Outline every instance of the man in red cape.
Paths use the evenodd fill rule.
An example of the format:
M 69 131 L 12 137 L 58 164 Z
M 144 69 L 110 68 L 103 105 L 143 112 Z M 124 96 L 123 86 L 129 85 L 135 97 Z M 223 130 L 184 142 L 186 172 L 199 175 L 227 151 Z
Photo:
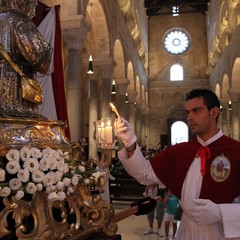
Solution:
M 179 229 L 177 235 L 177 240 L 207 240 L 240 239 L 240 204 L 236 203 L 240 197 L 240 175 L 239 171 L 240 167 L 240 142 L 234 140 L 224 135 L 222 131 L 217 127 L 217 121 L 220 111 L 220 104 L 216 95 L 211 91 L 207 89 L 194 89 L 186 94 L 186 102 L 187 120 L 192 133 L 196 135 L 195 139 L 191 141 L 175 145 L 168 148 L 149 160 L 146 160 L 142 154 L 136 142 L 137 138 L 130 124 L 124 119 L 116 123 L 116 127 L 118 136 L 123 142 L 125 146 L 119 153 L 119 157 L 127 172 L 144 185 L 149 185 L 154 183 L 163 184 L 175 194 L 179 199 L 183 212 Z M 223 167 L 218 167 L 221 162 Z

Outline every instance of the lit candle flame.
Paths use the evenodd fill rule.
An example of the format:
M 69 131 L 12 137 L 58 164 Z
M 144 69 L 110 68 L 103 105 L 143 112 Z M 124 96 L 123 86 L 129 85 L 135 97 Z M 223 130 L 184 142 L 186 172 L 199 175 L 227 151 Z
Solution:
M 115 112 L 118 118 L 118 122 L 121 122 L 121 118 L 119 113 L 115 106 L 114 105 L 114 104 L 110 102 L 110 106 L 111 106 L 113 112 Z

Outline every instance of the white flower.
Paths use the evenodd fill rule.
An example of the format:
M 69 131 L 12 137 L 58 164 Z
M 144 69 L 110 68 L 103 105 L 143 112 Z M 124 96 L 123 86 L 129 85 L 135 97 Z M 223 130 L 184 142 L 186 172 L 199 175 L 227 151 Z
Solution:
M 85 172 L 85 167 L 81 165 L 79 165 L 78 168 L 80 172 Z
M 22 161 L 25 161 L 31 157 L 31 150 L 27 147 L 23 147 L 20 151 L 20 157 Z
M 51 170 L 55 170 L 57 168 L 57 164 L 58 162 L 56 158 L 52 157 L 50 160 L 49 170 L 50 169 Z
M 22 186 L 22 182 L 17 178 L 14 178 L 9 181 L 9 186 L 11 190 L 15 191 L 19 190 Z
M 64 174 L 58 171 L 56 172 L 55 173 L 55 183 L 59 182 L 62 178 L 63 175 Z
M 71 181 L 72 180 L 68 178 L 64 178 L 63 181 L 63 182 L 65 186 L 66 187 L 70 186 Z
M 6 169 L 8 173 L 12 174 L 16 174 L 20 169 L 21 168 L 19 162 L 15 160 L 13 160 L 9 161 L 6 165 Z
M 15 196 L 16 200 L 19 200 L 23 198 L 25 194 L 24 195 L 24 191 L 20 190 L 18 190 Z
M 5 170 L 0 168 L 0 182 L 1 182 L 5 181 L 6 177 L 5 176 Z
M 51 157 L 53 154 L 53 150 L 52 149 L 48 147 L 49 148 L 47 148 L 42 151 L 43 157 Z
M 12 193 L 16 200 L 22 199 L 26 193 L 34 195 L 38 191 L 44 190 L 48 195 L 48 200 L 52 201 L 59 200 L 63 201 L 66 197 L 66 193 L 70 194 L 74 192 L 74 186 L 79 185 L 79 179 L 83 178 L 83 175 L 76 174 L 76 170 L 80 170 L 80 172 L 86 172 L 85 168 L 83 164 L 77 169 L 69 166 L 64 160 L 69 159 L 69 153 L 59 149 L 55 150 L 50 148 L 47 148 L 41 151 L 41 150 L 35 147 L 30 148 L 28 147 L 22 147 L 20 151 L 13 149 L 8 151 L 5 158 L 9 161 L 6 164 L 6 169 L 0 169 L 0 182 L 6 183 L 7 187 L 1 188 L 0 186 L 0 197 L 7 197 Z M 6 173 L 12 174 L 16 174 L 13 178 L 12 176 L 7 184 L 6 180 Z M 89 184 L 89 179 L 82 179 L 85 180 L 85 184 Z M 64 174 L 69 174 L 65 176 Z
M 48 186 L 53 185 L 55 182 L 55 173 L 51 171 L 49 172 L 45 175 L 44 181 L 43 179 L 43 184 L 45 187 Z
M 0 196 L 2 197 L 6 197 L 10 195 L 11 191 L 11 189 L 9 187 L 5 187 L 1 189 L 0 192 Z
M 70 185 L 67 189 L 67 193 L 70 194 L 74 192 L 74 190 Z
M 64 163 L 64 166 L 63 173 L 68 173 L 69 171 L 69 165 L 66 163 Z
M 63 201 L 66 197 L 66 196 L 65 192 L 61 191 L 62 192 L 58 192 L 57 194 L 59 198 L 60 201 Z
M 64 182 L 60 181 L 58 183 L 57 181 L 56 188 L 58 190 L 63 190 L 64 186 L 65 186 Z
M 34 147 L 32 148 L 31 149 L 31 155 L 32 157 L 37 159 L 42 157 L 42 152 L 38 149 Z
M 49 170 L 50 163 L 50 159 L 47 157 L 43 157 L 40 161 L 40 170 L 45 171 Z
M 43 180 L 45 176 L 45 175 L 42 171 L 38 170 L 36 170 L 32 172 L 32 179 L 34 183 L 41 183 Z
M 35 194 L 37 190 L 37 189 L 36 185 L 32 182 L 28 182 L 26 189 L 26 192 L 30 194 Z
M 38 183 L 37 185 L 36 183 L 37 191 L 39 191 L 39 192 L 43 190 L 43 185 L 40 183 Z
M 47 185 L 45 192 L 49 194 L 51 191 L 52 193 L 52 186 L 50 184 L 48 187 Z
M 40 164 L 38 163 L 37 159 L 33 158 L 29 158 L 31 159 L 26 160 L 23 165 L 23 167 L 28 169 L 30 173 L 31 172 L 32 172 L 39 169 Z
M 78 175 L 74 175 L 72 178 L 72 183 L 75 187 L 77 185 L 79 180 Z
M 64 171 L 64 163 L 65 165 L 64 160 L 61 161 L 58 161 L 57 164 L 56 169 L 61 172 L 63 173 Z
M 59 196 L 55 193 L 57 192 L 52 192 L 48 194 L 48 200 L 51 201 L 55 201 L 59 200 Z
M 17 175 L 17 176 L 19 179 L 20 180 L 25 183 L 29 181 L 29 174 L 30 176 L 29 171 L 27 168 L 23 168 L 25 169 L 20 169 Z
M 51 191 L 54 192 L 58 189 L 57 188 L 56 185 L 51 185 Z
M 57 153 L 59 152 L 53 149 L 52 150 L 52 155 L 56 158 L 60 157 L 59 153 Z
M 63 153 L 61 149 L 57 149 L 57 154 L 58 152 L 59 156 L 63 156 Z
M 12 149 L 11 150 L 10 149 L 6 155 L 7 160 L 10 161 L 19 161 L 20 157 L 20 154 L 18 150 Z

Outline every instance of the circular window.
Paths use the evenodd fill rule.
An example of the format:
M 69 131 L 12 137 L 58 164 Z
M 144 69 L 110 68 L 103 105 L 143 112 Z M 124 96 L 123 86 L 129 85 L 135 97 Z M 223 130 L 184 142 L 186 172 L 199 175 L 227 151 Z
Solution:
M 170 53 L 175 55 L 184 53 L 188 48 L 190 44 L 190 39 L 187 33 L 181 29 L 175 29 L 167 32 L 164 37 L 164 47 L 166 51 Z

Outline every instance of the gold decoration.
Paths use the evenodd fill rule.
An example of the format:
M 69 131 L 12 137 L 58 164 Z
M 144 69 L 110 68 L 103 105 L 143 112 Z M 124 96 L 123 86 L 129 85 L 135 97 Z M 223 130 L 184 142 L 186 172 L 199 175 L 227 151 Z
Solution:
M 36 193 L 32 196 L 28 197 L 28 195 L 19 200 L 14 196 L 10 197 L 1 197 L 0 226 L 0 238 L 8 238 L 23 240 L 45 240 L 49 239 L 56 240 L 67 239 L 71 240 L 78 239 L 84 240 L 97 233 L 103 232 L 109 236 L 113 236 L 117 231 L 117 224 L 113 221 L 114 215 L 114 210 L 112 206 L 100 196 L 104 185 L 108 176 L 104 177 L 101 174 L 96 177 L 92 183 L 83 180 L 84 184 L 80 182 L 74 188 L 72 194 L 66 194 L 65 200 L 49 200 L 47 192 L 41 191 Z M 0 117 L 0 128 L 2 133 L 0 137 L 0 156 L 3 158 L 10 149 L 20 149 L 24 146 L 33 147 L 41 149 L 48 147 L 55 149 L 60 149 L 64 152 L 68 151 L 70 154 L 69 164 L 71 172 L 83 162 L 81 148 L 78 143 L 70 143 L 64 134 L 65 124 L 60 121 L 52 121 L 45 119 L 36 118 L 31 119 L 17 118 L 10 118 Z M 95 165 L 102 169 L 108 168 L 111 162 L 112 154 L 112 149 L 103 149 L 101 160 L 95 159 L 84 160 L 86 169 L 95 169 Z M 80 175 L 84 176 L 84 172 Z

